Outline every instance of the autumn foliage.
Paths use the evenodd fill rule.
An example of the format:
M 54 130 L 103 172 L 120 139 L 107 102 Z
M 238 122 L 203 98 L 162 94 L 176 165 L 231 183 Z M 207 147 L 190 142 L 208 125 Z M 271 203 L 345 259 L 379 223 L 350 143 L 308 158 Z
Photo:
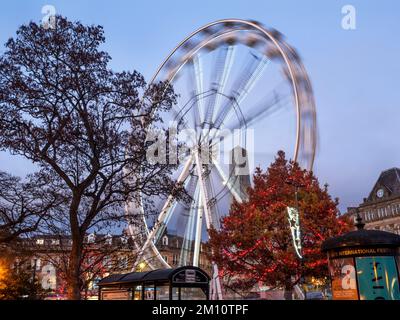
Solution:
M 285 152 L 279 151 L 274 163 L 264 172 L 258 167 L 255 173 L 253 187 L 248 190 L 248 201 L 241 204 L 234 202 L 231 207 L 229 215 L 222 219 L 221 230 L 210 230 L 210 239 L 209 244 L 213 250 L 212 258 L 218 265 L 223 279 L 230 282 L 230 286 L 240 290 L 251 287 L 258 283 L 272 287 L 283 288 L 289 292 L 302 277 L 313 276 L 321 277 L 327 275 L 327 263 L 325 255 L 320 251 L 321 243 L 326 239 L 340 234 L 349 230 L 349 222 L 339 218 L 338 202 L 333 200 L 328 193 L 327 186 L 321 188 L 317 179 L 312 173 L 301 169 L 298 164 L 285 159 Z M 287 213 L 287 207 L 295 207 L 299 205 L 303 262 L 297 257 L 293 244 Z M 297 188 L 298 203 L 295 200 L 295 188 Z

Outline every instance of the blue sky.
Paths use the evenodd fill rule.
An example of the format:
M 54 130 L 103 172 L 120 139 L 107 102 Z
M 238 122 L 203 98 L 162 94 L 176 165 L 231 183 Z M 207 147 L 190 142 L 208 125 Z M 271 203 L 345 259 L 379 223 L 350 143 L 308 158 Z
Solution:
M 319 134 L 319 147 L 314 169 L 322 183 L 329 182 L 331 194 L 340 198 L 342 212 L 348 206 L 357 205 L 369 192 L 382 170 L 400 165 L 400 141 L 398 137 L 400 114 L 400 90 L 398 77 L 400 73 L 400 41 L 400 2 L 396 0 L 376 1 L 334 0 L 316 1 L 306 0 L 296 1 L 280 0 L 240 1 L 234 0 L 172 1 L 56 1 L 16 0 L 3 3 L 0 15 L 0 42 L 3 43 L 14 34 L 18 26 L 30 20 L 41 21 L 41 6 L 48 4 L 55 6 L 57 13 L 88 24 L 100 24 L 104 26 L 107 40 L 105 48 L 113 58 L 111 65 L 115 70 L 136 69 L 149 79 L 160 62 L 179 41 L 192 31 L 206 23 L 223 18 L 239 18 L 257 20 L 268 26 L 273 27 L 285 34 L 288 42 L 300 52 L 313 84 L 317 103 Z M 341 7 L 349 3 L 356 8 L 357 20 L 356 30 L 347 31 L 341 28 Z M 0 154 L 0 169 L 12 171 L 17 174 L 23 174 L 30 168 L 21 160 L 12 160 L 4 154 Z

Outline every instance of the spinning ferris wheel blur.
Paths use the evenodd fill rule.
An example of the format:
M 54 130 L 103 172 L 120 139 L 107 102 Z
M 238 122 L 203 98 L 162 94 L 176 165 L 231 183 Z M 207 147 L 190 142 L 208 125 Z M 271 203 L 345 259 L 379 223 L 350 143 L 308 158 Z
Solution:
M 278 150 L 285 150 L 291 158 L 307 169 L 312 169 L 315 154 L 317 133 L 315 104 L 311 85 L 308 76 L 296 51 L 285 42 L 281 34 L 275 30 L 267 29 L 257 22 L 235 19 L 225 19 L 205 25 L 188 36 L 167 56 L 152 79 L 153 83 L 163 81 L 171 85 L 179 98 L 173 110 L 163 115 L 164 123 L 177 123 L 181 130 L 192 133 L 182 138 L 192 148 L 180 158 L 180 166 L 173 176 L 185 187 L 191 203 L 177 201 L 171 194 L 163 203 L 158 200 L 159 214 L 155 222 L 145 218 L 142 222 L 147 235 L 139 245 L 141 250 L 136 264 L 143 263 L 152 268 L 186 265 L 201 266 L 204 262 L 202 245 L 208 238 L 207 230 L 212 226 L 218 229 L 221 218 L 229 212 L 229 207 L 233 199 L 239 202 L 246 201 L 246 189 L 251 183 L 250 179 L 254 164 L 269 164 Z M 167 233 L 174 236 L 175 255 L 168 261 L 160 252 L 165 244 L 163 238 Z M 213 297 L 222 298 L 221 281 L 218 277 L 218 266 L 212 262 L 211 271 L 213 275 L 212 292 Z M 133 234 L 135 226 L 131 225 L 130 229 Z M 132 210 L 133 206 L 128 206 L 128 210 Z

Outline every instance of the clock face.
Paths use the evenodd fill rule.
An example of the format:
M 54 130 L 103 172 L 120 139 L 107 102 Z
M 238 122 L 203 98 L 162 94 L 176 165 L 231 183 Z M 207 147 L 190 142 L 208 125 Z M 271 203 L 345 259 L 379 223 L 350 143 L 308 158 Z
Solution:
M 384 190 L 382 189 L 378 189 L 377 193 L 377 197 L 382 198 L 384 194 Z

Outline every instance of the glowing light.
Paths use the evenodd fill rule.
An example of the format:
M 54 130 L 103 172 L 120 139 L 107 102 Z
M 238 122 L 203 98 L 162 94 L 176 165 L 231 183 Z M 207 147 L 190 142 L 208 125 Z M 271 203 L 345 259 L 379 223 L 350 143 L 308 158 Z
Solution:
M 143 270 L 145 267 L 146 266 L 144 262 L 141 262 L 139 265 L 139 270 Z
M 299 220 L 299 214 L 297 209 L 292 207 L 287 207 L 289 226 L 290 224 L 291 233 L 293 241 L 293 244 L 297 255 L 301 260 L 302 256 L 301 251 L 302 247 L 301 242 L 300 225 Z

